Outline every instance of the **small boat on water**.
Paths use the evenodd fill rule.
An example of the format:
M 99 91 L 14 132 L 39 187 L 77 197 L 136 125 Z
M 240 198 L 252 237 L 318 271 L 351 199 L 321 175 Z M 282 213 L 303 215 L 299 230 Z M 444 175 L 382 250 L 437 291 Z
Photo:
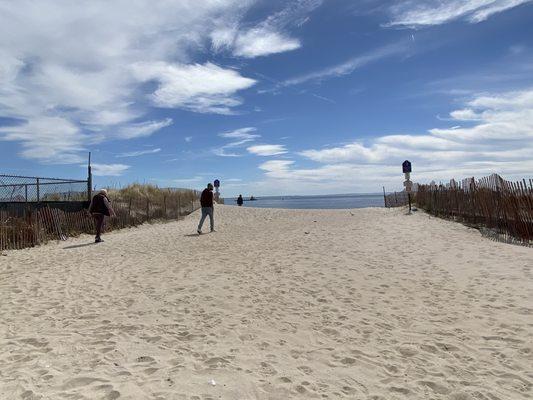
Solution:
M 243 199 L 244 202 L 251 201 L 257 201 L 258 199 L 256 197 L 252 196 L 248 199 Z M 235 199 L 235 202 L 237 202 L 237 199 Z

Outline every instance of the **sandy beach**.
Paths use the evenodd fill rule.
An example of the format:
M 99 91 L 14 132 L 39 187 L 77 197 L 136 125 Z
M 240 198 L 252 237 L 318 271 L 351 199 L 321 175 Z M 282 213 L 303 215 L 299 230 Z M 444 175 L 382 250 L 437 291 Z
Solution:
M 105 234 L 105 243 L 94 245 L 88 235 L 27 250 L 6 252 L 0 259 L 0 399 L 342 399 L 422 399 L 481 400 L 528 399 L 533 397 L 533 249 L 491 241 L 472 228 L 419 213 L 408 216 L 401 210 L 376 209 L 307 211 L 216 207 L 217 233 L 195 236 L 199 211 L 181 221 L 143 226 Z

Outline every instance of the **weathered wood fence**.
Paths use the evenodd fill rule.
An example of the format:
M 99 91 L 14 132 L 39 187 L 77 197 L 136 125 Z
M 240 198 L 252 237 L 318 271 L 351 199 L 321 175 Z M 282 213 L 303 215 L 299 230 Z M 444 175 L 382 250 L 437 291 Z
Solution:
M 68 237 L 78 235 L 82 233 L 94 233 L 94 221 L 86 209 L 88 202 L 80 202 L 76 204 L 67 201 L 62 208 L 58 202 L 49 204 L 35 203 L 2 204 L 0 211 L 0 250 L 28 248 L 52 240 L 64 240 Z M 154 199 L 138 197 L 122 198 L 111 202 L 117 217 L 108 219 L 106 225 L 106 231 L 136 226 L 148 221 L 165 220 L 177 220 L 191 213 L 200 207 L 197 193 L 193 192 L 181 197 L 178 193 Z
M 526 244 L 533 244 L 533 180 L 513 182 L 509 182 L 494 174 L 477 181 L 473 178 L 465 180 L 459 183 L 452 180 L 449 185 L 418 185 L 416 196 L 416 203 L 418 207 L 433 215 L 463 222 L 478 227 L 487 229 L 503 237 Z
M 408 193 L 404 191 L 400 192 L 394 192 L 387 194 L 384 193 L 384 203 L 385 207 L 389 208 L 394 207 L 399 207 L 406 206 L 409 204 L 409 200 Z

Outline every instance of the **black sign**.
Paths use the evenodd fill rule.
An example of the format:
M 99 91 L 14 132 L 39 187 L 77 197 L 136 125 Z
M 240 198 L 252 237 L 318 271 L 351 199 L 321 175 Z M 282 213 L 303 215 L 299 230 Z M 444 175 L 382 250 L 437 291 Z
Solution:
M 406 160 L 402 163 L 403 174 L 404 173 L 410 173 L 412 172 L 411 163 L 410 161 Z
M 214 182 L 214 187 L 220 187 L 220 182 L 217 178 Z

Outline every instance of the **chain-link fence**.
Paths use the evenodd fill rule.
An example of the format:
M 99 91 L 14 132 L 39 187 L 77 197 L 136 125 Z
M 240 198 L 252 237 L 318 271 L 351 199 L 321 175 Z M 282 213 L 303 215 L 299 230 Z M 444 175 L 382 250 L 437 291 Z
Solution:
M 51 178 L 31 177 L 8 175 L 0 175 L 0 202 L 35 202 L 58 201 L 85 201 L 89 199 L 89 185 L 87 180 L 78 180 Z

